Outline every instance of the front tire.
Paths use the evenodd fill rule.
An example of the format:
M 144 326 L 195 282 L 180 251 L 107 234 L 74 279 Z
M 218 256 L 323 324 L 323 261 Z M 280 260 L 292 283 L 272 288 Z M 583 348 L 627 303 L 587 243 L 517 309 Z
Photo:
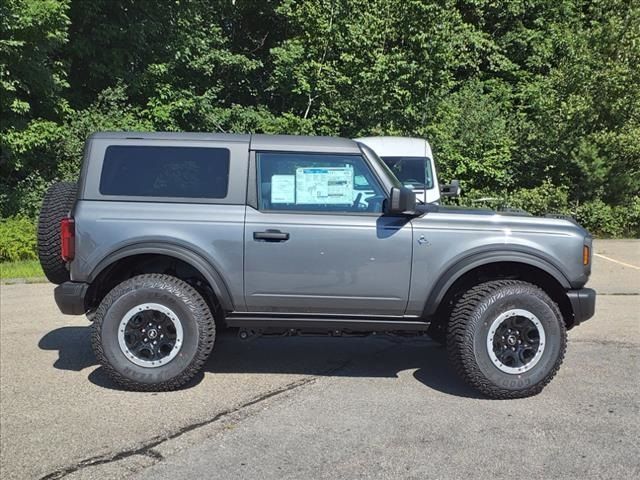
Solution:
M 96 311 L 93 322 L 92 346 L 96 357 L 107 373 L 118 385 L 130 390 L 143 391 L 166 391 L 180 388 L 198 373 L 212 350 L 215 338 L 215 323 L 210 310 L 202 296 L 186 282 L 168 275 L 146 274 L 134 277 L 119 284 L 105 297 Z
M 563 360 L 566 349 L 566 327 L 558 307 L 545 292 L 538 287 L 523 281 L 507 280 L 498 280 L 477 285 L 465 293 L 456 304 L 453 310 L 447 332 L 447 347 L 450 360 L 458 373 L 467 383 L 489 397 L 497 399 L 522 398 L 537 394 L 550 382 L 557 372 Z

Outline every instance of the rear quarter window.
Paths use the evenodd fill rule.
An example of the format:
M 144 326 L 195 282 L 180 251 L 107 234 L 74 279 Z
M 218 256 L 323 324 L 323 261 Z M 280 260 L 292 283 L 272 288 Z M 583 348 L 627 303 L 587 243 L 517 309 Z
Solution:
M 222 148 L 151 146 L 114 146 L 106 147 L 99 188 L 101 195 L 146 197 L 195 198 L 221 199 L 227 196 L 229 179 L 230 153 L 228 149 Z

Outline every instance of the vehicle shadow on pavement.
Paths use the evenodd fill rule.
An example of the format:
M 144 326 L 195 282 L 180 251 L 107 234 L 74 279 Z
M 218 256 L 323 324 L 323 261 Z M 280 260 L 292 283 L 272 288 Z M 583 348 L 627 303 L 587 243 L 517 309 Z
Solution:
M 82 327 L 71 326 L 56 329 L 49 332 L 39 341 L 38 347 L 43 350 L 58 350 L 58 358 L 53 365 L 57 369 L 74 371 L 79 372 L 86 368 L 97 365 L 97 361 L 91 348 L 90 341 L 91 330 L 90 326 Z
M 413 377 L 428 388 L 459 397 L 484 398 L 462 382 L 448 364 L 445 348 L 426 338 L 379 337 L 345 337 L 341 338 L 317 337 L 293 337 L 259 338 L 249 341 L 240 341 L 235 331 L 228 331 L 218 335 L 214 349 L 203 370 L 183 388 L 189 389 L 198 385 L 206 374 L 286 374 L 320 376 L 372 378 L 397 378 L 401 372 L 412 371 Z M 91 327 L 73 327 L 59 328 L 48 333 L 41 339 L 38 345 L 42 350 L 58 350 L 58 357 L 53 366 L 58 369 L 78 372 L 98 364 L 90 346 Z M 95 385 L 109 389 L 120 389 L 100 367 L 90 372 L 87 378 Z

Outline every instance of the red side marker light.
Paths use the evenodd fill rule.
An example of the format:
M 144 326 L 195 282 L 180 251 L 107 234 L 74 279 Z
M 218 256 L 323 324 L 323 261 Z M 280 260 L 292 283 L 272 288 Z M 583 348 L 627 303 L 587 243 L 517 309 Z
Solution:
M 75 223 L 73 218 L 64 218 L 61 222 L 61 257 L 66 262 L 73 260 L 75 253 Z

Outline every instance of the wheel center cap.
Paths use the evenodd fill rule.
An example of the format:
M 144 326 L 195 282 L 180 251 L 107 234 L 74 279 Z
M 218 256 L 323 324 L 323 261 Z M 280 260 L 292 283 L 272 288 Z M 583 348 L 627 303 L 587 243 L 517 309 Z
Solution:
M 517 340 L 515 336 L 513 335 L 509 335 L 507 338 L 507 342 L 510 346 L 514 346 L 516 344 Z
M 150 329 L 148 332 L 148 337 L 153 340 L 154 339 L 158 336 L 158 333 L 156 329 Z

